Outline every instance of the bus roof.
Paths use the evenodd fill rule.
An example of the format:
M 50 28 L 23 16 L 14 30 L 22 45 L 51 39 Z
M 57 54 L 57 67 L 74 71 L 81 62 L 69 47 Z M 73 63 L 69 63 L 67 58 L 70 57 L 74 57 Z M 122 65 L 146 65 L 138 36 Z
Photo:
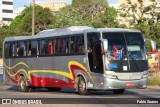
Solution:
M 64 28 L 50 29 L 41 31 L 34 36 L 23 36 L 9 37 L 5 38 L 4 42 L 11 41 L 27 40 L 31 39 L 35 39 L 47 37 L 51 37 L 60 36 L 69 35 L 78 34 L 86 32 L 141 32 L 138 30 L 129 29 L 119 28 L 94 28 L 86 26 L 71 26 L 73 27 Z

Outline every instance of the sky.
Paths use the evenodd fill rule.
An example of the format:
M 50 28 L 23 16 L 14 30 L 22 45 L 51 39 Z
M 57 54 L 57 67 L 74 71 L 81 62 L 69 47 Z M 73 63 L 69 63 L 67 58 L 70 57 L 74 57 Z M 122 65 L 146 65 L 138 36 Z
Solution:
M 29 6 L 32 1 L 33 0 L 13 0 L 14 9 L 18 9 L 20 7 Z M 54 2 L 61 1 L 65 1 L 69 4 L 71 4 L 72 0 L 34 0 L 37 2 L 48 2 L 46 1 Z M 108 0 L 108 3 L 112 4 L 116 3 L 116 0 Z

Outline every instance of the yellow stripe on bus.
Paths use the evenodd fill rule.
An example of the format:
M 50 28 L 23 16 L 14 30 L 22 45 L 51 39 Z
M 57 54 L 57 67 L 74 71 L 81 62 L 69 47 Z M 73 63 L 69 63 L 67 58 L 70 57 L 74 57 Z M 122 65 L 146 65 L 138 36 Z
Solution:
M 75 65 L 79 67 L 86 72 L 92 81 L 94 82 L 92 77 L 85 67 L 80 63 L 75 61 L 71 61 L 68 63 L 68 67 L 70 72 L 69 73 L 65 71 L 51 70 L 29 70 L 27 74 L 27 71 L 24 69 L 19 69 L 16 73 L 12 74 L 8 71 L 11 70 L 20 65 L 23 65 L 29 68 L 29 67 L 26 63 L 22 62 L 20 62 L 15 65 L 11 67 L 7 66 L 4 62 L 5 68 L 9 76 L 13 77 L 19 73 L 20 72 L 24 72 L 29 80 L 31 80 L 30 74 L 31 75 L 33 73 L 51 73 L 61 75 L 73 80 L 74 79 L 73 76 L 71 69 L 71 65 Z

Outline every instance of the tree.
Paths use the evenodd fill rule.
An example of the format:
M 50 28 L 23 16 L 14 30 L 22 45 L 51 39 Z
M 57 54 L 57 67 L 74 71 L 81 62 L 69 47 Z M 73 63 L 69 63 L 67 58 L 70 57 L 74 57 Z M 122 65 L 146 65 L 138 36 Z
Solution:
M 0 26 L 0 57 L 2 57 L 3 49 L 3 43 L 4 39 L 6 36 L 8 26 L 3 24 L 4 25 Z
M 100 27 L 114 27 L 118 26 L 118 21 L 116 20 L 117 14 L 116 10 L 112 7 L 108 7 L 108 2 L 107 4 L 106 0 L 73 0 L 72 5 L 69 5 L 63 8 L 58 12 L 54 15 L 54 21 L 52 26 L 49 27 L 52 28 L 59 28 L 71 26 L 83 26 Z
M 93 22 L 94 27 L 97 27 L 95 28 L 100 27 L 110 27 L 108 28 L 115 27 L 119 27 L 119 23 L 117 19 L 117 12 L 115 8 L 111 7 L 107 7 L 104 12 L 104 13 L 99 16 L 95 21 L 96 22 Z
M 141 30 L 145 37 L 145 38 L 155 40 L 157 44 L 157 48 L 160 48 L 160 30 L 159 32 L 160 24 L 160 15 L 157 11 L 158 3 L 153 0 L 153 1 L 150 5 L 146 6 L 144 5 L 144 1 L 142 0 L 138 0 L 138 5 L 136 2 L 135 4 L 130 1 L 131 0 L 126 0 L 127 2 L 127 4 L 125 4 L 121 5 L 121 8 L 119 12 L 120 16 L 128 20 L 129 20 L 129 25 L 128 27 L 130 28 L 137 29 Z
M 22 14 L 18 15 L 14 20 L 13 19 L 9 27 L 8 32 L 8 36 L 16 36 L 23 35 L 24 30 L 21 29 L 22 24 L 25 20 L 24 19 L 28 14 L 29 13 L 32 11 L 32 7 L 30 6 L 31 7 L 27 7 L 20 13 Z
M 102 13 L 108 6 L 108 4 L 106 0 L 73 0 L 72 5 L 72 6 L 78 10 L 81 14 L 81 17 L 87 17 L 89 16 L 91 20 L 91 22 L 94 21 L 98 16 L 99 18 L 100 13 L 101 15 Z
M 90 18 L 88 17 L 81 17 L 81 13 L 76 9 L 74 8 L 70 5 L 67 6 L 63 8 L 59 10 L 61 11 L 59 11 L 54 15 L 53 20 L 54 18 L 52 26 L 49 27 L 51 28 L 61 28 L 71 26 L 92 26 L 91 21 L 90 23 Z
M 26 35 L 31 35 L 32 29 L 32 6 L 28 6 L 30 7 L 26 7 L 23 12 L 12 21 L 8 31 L 8 35 L 9 34 L 13 36 Z M 42 7 L 37 5 L 35 8 L 35 31 L 36 33 L 40 31 L 48 28 L 49 24 L 53 23 L 52 22 L 53 15 L 51 11 L 50 12 L 49 8 L 42 8 Z

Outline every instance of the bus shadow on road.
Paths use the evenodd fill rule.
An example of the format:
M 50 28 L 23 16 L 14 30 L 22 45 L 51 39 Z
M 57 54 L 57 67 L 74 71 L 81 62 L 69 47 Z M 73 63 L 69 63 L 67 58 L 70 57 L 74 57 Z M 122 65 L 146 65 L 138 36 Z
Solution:
M 123 95 L 127 96 L 131 96 L 146 97 L 144 98 L 149 97 L 150 97 L 150 96 L 139 94 L 139 93 L 132 90 L 125 90 L 125 92 L 124 93 L 120 95 L 115 94 L 110 90 L 106 90 L 108 91 L 90 91 L 90 94 L 86 96 L 95 96 L 106 97 L 106 95 L 109 96 L 123 96 Z M 41 92 L 44 93 L 44 91 L 47 95 L 47 93 L 51 94 L 49 93 L 55 93 L 56 92 L 58 94 L 62 94 L 60 93 L 65 94 L 71 94 L 71 95 L 75 94 L 75 89 L 65 88 L 63 88 L 59 91 L 48 91 L 48 89 L 44 88 L 36 88 L 38 89 L 34 89 L 32 93 L 37 93 Z M 11 86 L 7 88 L 7 90 L 17 92 L 19 92 L 19 87 L 17 86 Z

